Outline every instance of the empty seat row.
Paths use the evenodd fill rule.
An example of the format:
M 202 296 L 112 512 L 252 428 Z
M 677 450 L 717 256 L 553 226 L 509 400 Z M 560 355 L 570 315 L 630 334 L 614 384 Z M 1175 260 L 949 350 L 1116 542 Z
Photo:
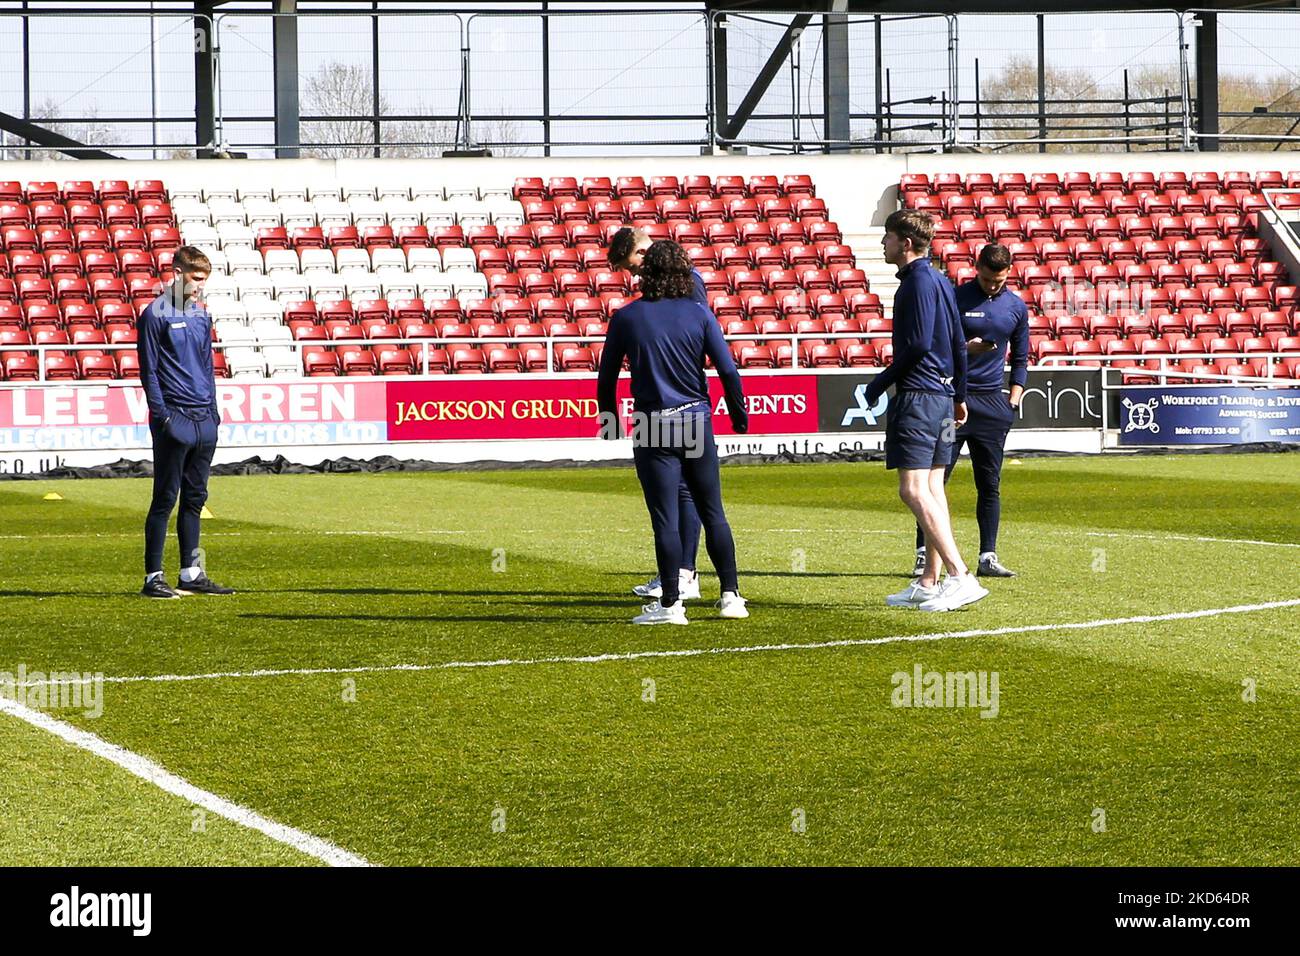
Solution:
M 131 345 L 137 343 L 136 330 L 131 326 L 120 324 L 107 328 L 81 323 L 74 323 L 67 326 L 41 326 L 31 329 L 0 327 L 0 346 L 60 346 L 71 345 L 82 346 L 105 345 Z
M 561 223 L 630 222 L 634 224 L 686 222 L 703 224 L 711 222 L 789 222 L 804 219 L 828 219 L 824 201 L 815 197 L 754 199 L 750 198 L 711 199 L 703 198 L 675 199 L 662 197 L 657 199 L 614 199 L 593 201 L 575 200 L 556 202 L 549 200 L 528 200 L 523 202 L 524 221 L 531 223 Z
M 398 248 L 376 246 L 371 248 L 340 247 L 335 249 L 305 248 L 300 250 L 271 248 L 260 251 L 244 247 L 227 250 L 217 250 L 201 247 L 212 263 L 213 271 L 233 275 L 244 273 L 272 275 L 277 273 L 308 274 L 318 271 L 331 274 L 350 268 L 359 268 L 367 271 L 394 268 L 404 271 L 422 268 L 436 269 L 441 271 L 478 270 L 480 264 L 473 250 L 462 248 L 439 249 L 422 247 Z
M 972 194 L 995 192 L 1005 194 L 1062 194 L 1074 191 L 1128 190 L 1167 190 L 1175 188 L 1197 191 L 1204 189 L 1229 190 L 1235 189 L 1300 188 L 1300 171 L 1292 171 L 1284 176 L 1280 171 L 1230 171 L 1222 174 L 1212 171 L 1193 172 L 1171 171 L 1158 174 L 1149 171 L 1092 173 L 1075 171 L 1062 174 L 1051 172 L 1026 175 L 1022 173 L 1006 173 L 995 176 L 989 173 L 971 173 L 965 176 L 957 173 L 939 173 L 932 176 L 920 173 L 902 175 L 899 188 L 901 193 L 930 195 L 954 192 Z
M 675 198 L 803 198 L 815 196 L 815 188 L 810 176 L 803 174 L 785 175 L 780 181 L 772 175 L 741 176 L 725 175 L 712 179 L 706 175 L 690 175 L 680 179 L 673 175 L 652 176 L 648 182 L 641 176 L 621 176 L 612 181 L 609 177 L 585 177 L 580 182 L 572 177 L 552 177 L 545 181 L 539 177 L 520 177 L 515 180 L 513 195 L 522 201 L 549 199 L 553 201 L 579 198 L 591 201 L 616 198 L 626 199 Z
M 209 306 L 222 302 L 268 300 L 283 301 L 312 298 L 318 300 L 352 298 L 413 297 L 479 299 L 487 297 L 489 291 L 486 277 L 477 272 L 459 271 L 447 273 L 431 269 L 419 269 L 412 271 L 386 270 L 376 273 L 357 269 L 338 274 L 323 274 L 303 277 L 281 276 L 274 278 L 244 274 L 236 279 L 216 274 L 208 280 L 205 295 Z M 536 283 L 543 288 L 552 288 L 551 283 Z
M 562 312 L 537 314 L 531 311 L 502 308 L 483 315 L 427 315 L 404 313 L 399 317 L 383 311 L 363 309 L 355 313 L 323 310 L 320 317 L 292 319 L 286 326 L 263 325 L 260 333 L 257 324 L 224 341 L 290 341 L 319 341 L 349 339 L 479 339 L 604 338 L 609 327 L 604 317 L 584 317 Z M 853 316 L 840 309 L 817 313 L 805 303 L 803 307 L 786 312 L 756 308 L 750 312 L 729 314 L 725 327 L 727 336 L 809 335 L 889 336 L 893 326 L 890 320 L 877 315 Z
M 601 223 L 535 223 L 498 227 L 492 224 L 473 226 L 368 226 L 359 229 L 355 226 L 315 227 L 262 227 L 257 229 L 252 244 L 258 250 L 350 247 L 354 248 L 469 247 L 508 248 L 512 246 L 575 248 L 605 248 L 624 221 Z M 842 241 L 842 234 L 835 223 L 817 218 L 773 223 L 763 221 L 695 223 L 691 222 L 649 223 L 642 226 L 652 240 L 671 238 L 686 247 L 793 242 Z M 239 247 L 248 243 L 231 241 L 226 244 Z
M 0 202 L 0 228 L 6 229 L 14 227 L 43 228 L 51 227 L 72 228 L 80 226 L 108 228 L 123 227 L 170 227 L 176 224 L 168 203 L 145 202 L 138 205 L 129 202 L 87 203 L 22 203 Z
M 1119 217 L 1183 215 L 1187 217 L 1232 214 L 1242 215 L 1260 211 L 1268 206 L 1268 200 L 1261 194 L 1247 190 L 1236 190 L 1226 193 L 1205 190 L 1199 193 L 1127 193 L 1073 194 L 1069 196 L 1005 196 L 994 194 L 975 196 L 948 193 L 942 196 L 910 195 L 904 204 L 909 208 L 923 209 L 939 218 L 1029 216 L 1047 218 L 1058 216 L 1081 217 L 1094 215 Z M 1286 205 L 1291 194 L 1279 194 L 1273 202 Z
M 0 203 L 85 202 L 91 203 L 124 202 L 168 202 L 168 193 L 162 182 L 157 180 L 138 180 L 131 184 L 124 180 L 78 181 L 66 181 L 62 183 L 44 181 L 23 183 L 18 181 L 0 181 Z
M 171 193 L 175 201 L 189 203 L 217 203 L 340 201 L 363 200 L 443 200 L 454 201 L 465 200 L 486 201 L 512 198 L 510 186 L 449 185 L 423 182 L 414 185 L 332 184 L 307 185 L 299 184 L 273 187 L 255 186 L 244 188 L 215 187 L 208 189 L 177 188 Z
M 1082 239 L 1098 241 L 1119 240 L 1210 238 L 1223 239 L 1257 235 L 1256 213 L 1245 215 L 1230 214 L 1187 218 L 1174 216 L 1162 217 L 1160 229 L 1151 217 L 1139 216 L 1115 217 L 1096 215 L 1081 217 L 1058 216 L 1047 218 L 1029 216 L 1012 218 L 972 217 L 936 220 L 932 237 L 939 241 L 960 240 L 970 242 L 1063 241 Z
M 130 226 L 115 226 L 110 229 L 87 225 L 79 225 L 73 228 L 50 225 L 33 228 L 29 225 L 9 225 L 0 230 L 0 242 L 3 246 L 3 253 L 8 256 L 21 252 L 71 252 L 144 250 L 149 249 L 159 252 L 173 250 L 182 244 L 180 232 L 174 227 L 162 225 L 151 226 L 146 229 Z
M 1269 311 L 1289 312 L 1297 305 L 1297 286 L 1276 286 L 1270 289 L 1250 288 L 1214 288 L 1204 292 L 1196 288 L 1176 288 L 1171 292 L 1159 287 L 1143 286 L 1096 287 L 1084 286 L 1069 288 L 1054 286 L 1034 286 L 1021 291 L 1032 312 L 1052 309 L 1071 312 L 1102 311 L 1114 314 L 1129 311 L 1157 314 L 1161 312 L 1194 311 L 1200 312 Z
M 452 343 L 445 347 L 378 345 L 371 347 L 349 345 L 336 349 L 306 347 L 303 351 L 303 366 L 308 377 L 394 375 L 431 374 L 469 374 L 543 372 L 593 372 L 598 364 L 601 346 L 566 345 L 555 347 L 554 362 L 545 346 L 527 346 L 520 348 L 504 345 L 483 349 L 472 345 Z
M 1082 265 L 1174 262 L 1188 264 L 1220 261 L 1258 263 L 1273 262 L 1263 239 L 1243 235 L 1233 238 L 1205 236 L 1173 240 L 1145 239 L 1140 242 L 1121 238 L 1094 239 L 1075 236 L 1059 239 L 1041 236 L 1030 240 L 1009 240 L 1005 243 L 1014 264 L 1029 265 L 1057 262 Z M 934 241 L 931 252 L 942 262 L 958 259 L 974 261 L 983 243 L 943 238 Z
M 122 301 L 147 294 L 154 298 L 161 292 L 162 277 L 135 272 L 130 279 L 107 275 L 99 275 L 89 278 L 65 275 L 49 278 L 27 275 L 15 280 L 0 278 L 0 303 L 52 302 L 68 299 L 80 299 L 88 302 L 105 298 L 116 298 Z
M 13 279 L 26 275 L 37 277 L 56 277 L 62 275 L 74 277 L 119 276 L 132 273 L 147 273 L 153 275 L 170 270 L 174 257 L 174 251 L 127 250 L 122 252 L 98 251 L 78 253 L 69 251 L 33 252 L 16 252 L 8 256 L 0 255 L 0 278 Z
M 178 201 L 173 205 L 176 221 L 183 230 L 206 235 L 208 231 L 277 227 L 295 228 L 313 226 L 325 227 L 390 225 L 394 227 L 421 225 L 475 225 L 491 223 L 505 225 L 524 221 L 524 212 L 516 201 L 509 199 L 484 202 L 466 200 L 458 204 L 441 200 L 426 199 L 421 201 L 389 200 L 383 201 L 355 200 L 348 202 L 320 200 L 313 203 L 285 200 L 275 203 L 251 202 L 247 204 L 194 204 Z
M 41 379 L 43 364 L 45 380 L 54 381 L 109 379 L 139 377 L 138 357 L 134 351 L 124 351 L 114 355 L 101 353 L 76 355 L 54 352 L 46 353 L 43 360 L 26 352 L 0 352 L 0 380 L 15 382 L 34 382 Z
M 62 301 L 56 304 L 41 300 L 22 303 L 0 301 L 0 328 L 57 327 L 75 324 L 106 326 L 113 324 L 133 325 L 140 312 L 153 297 L 146 301 L 142 295 L 136 299 L 124 300 L 114 297 L 97 299 L 92 302 L 76 299 Z

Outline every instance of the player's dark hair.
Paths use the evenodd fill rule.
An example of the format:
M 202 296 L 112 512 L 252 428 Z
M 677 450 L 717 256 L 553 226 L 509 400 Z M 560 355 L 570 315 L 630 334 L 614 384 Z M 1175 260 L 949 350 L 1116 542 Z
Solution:
M 625 268 L 630 257 L 639 241 L 647 235 L 643 229 L 625 226 L 617 230 L 610 240 L 607 252 L 607 258 L 612 268 L 619 269 Z
M 978 256 L 977 265 L 993 272 L 1001 272 L 1010 268 L 1012 264 L 1012 257 L 1008 247 L 999 243 L 991 243 L 984 245 Z
M 691 298 L 694 293 L 691 262 L 682 247 L 672 240 L 661 239 L 654 242 L 646 251 L 640 273 L 640 290 L 642 298 L 649 300 Z
M 921 210 L 907 209 L 895 211 L 887 218 L 884 227 L 886 231 L 895 234 L 899 239 L 910 240 L 914 253 L 923 254 L 929 249 L 933 237 L 934 221 L 931 215 Z

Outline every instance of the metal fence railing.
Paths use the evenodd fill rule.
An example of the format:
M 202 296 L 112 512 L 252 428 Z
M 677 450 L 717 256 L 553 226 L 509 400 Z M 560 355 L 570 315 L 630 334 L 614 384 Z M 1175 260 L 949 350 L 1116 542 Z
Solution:
M 212 30 L 210 17 L 169 11 L 103 9 L 92 13 L 6 7 L 0 10 L 0 110 L 13 120 L 58 134 L 69 142 L 57 146 L 32 140 L 16 131 L 0 130 L 0 160 L 67 158 L 103 153 L 128 158 L 168 158 L 192 156 L 201 144 L 195 142 L 196 51 L 206 46 Z

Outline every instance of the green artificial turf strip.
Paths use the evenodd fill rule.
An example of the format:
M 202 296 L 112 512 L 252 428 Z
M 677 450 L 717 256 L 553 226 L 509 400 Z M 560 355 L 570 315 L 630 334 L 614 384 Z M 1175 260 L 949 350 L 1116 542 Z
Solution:
M 342 701 L 344 675 L 108 685 L 103 718 L 64 717 L 152 758 L 197 784 L 382 863 L 1295 863 L 1297 823 L 1285 807 L 1296 782 L 1298 676 L 1293 671 L 1298 608 L 1202 619 L 835 649 L 355 675 L 357 702 Z M 0 580 L 7 613 L 4 665 L 138 675 L 280 668 L 363 667 L 838 640 L 1115 618 L 1299 598 L 1294 549 L 1097 535 L 1123 532 L 1300 541 L 1299 478 L 1291 456 L 1185 456 L 1168 458 L 1034 459 L 1006 466 L 1002 558 L 1023 576 L 993 583 L 990 599 L 956 615 L 924 615 L 882 607 L 910 569 L 910 529 L 891 476 L 875 463 L 725 467 L 723 484 L 753 618 L 729 623 L 712 615 L 717 582 L 708 573 L 689 628 L 632 628 L 630 586 L 653 572 L 648 523 L 631 469 L 232 478 L 214 479 L 204 542 L 212 575 L 245 591 L 231 599 L 139 600 L 140 527 L 150 488 L 146 481 L 0 484 Z M 920 662 L 928 670 L 998 670 L 1002 713 L 987 721 L 971 710 L 892 708 L 890 675 Z M 974 557 L 973 491 L 964 465 L 951 485 L 960 543 Z M 1258 701 L 1242 703 L 1242 680 L 1257 682 Z M 1089 828 L 1095 807 L 1106 810 L 1106 833 Z M 807 833 L 791 832 L 794 809 L 806 812 Z M 656 680 L 657 701 L 642 702 L 643 679 Z M 105 862 L 137 862 L 128 843 Z M 489 826 L 498 805 L 506 814 L 504 834 Z M 39 500 L 55 487 L 66 501 Z

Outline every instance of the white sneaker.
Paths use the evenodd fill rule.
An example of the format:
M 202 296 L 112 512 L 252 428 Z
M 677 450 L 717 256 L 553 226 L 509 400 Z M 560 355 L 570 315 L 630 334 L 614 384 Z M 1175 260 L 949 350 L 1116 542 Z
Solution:
M 736 619 L 743 619 L 748 617 L 749 613 L 746 606 L 747 601 L 736 592 L 724 591 L 715 606 L 719 608 L 719 616 L 723 618 Z
M 921 611 L 950 611 L 977 602 L 990 593 L 981 585 L 973 574 L 968 572 L 960 577 L 948 576 L 940 586 L 936 595 L 918 606 Z
M 679 595 L 682 600 L 700 599 L 698 572 L 681 569 L 679 573 Z M 661 578 L 657 575 L 644 583 L 633 587 L 633 593 L 639 597 L 661 598 L 663 595 Z
M 643 625 L 667 624 L 684 625 L 688 624 L 683 603 L 679 601 L 670 607 L 665 608 L 657 600 L 643 607 L 643 613 L 633 618 L 633 623 Z
M 917 608 L 924 602 L 932 599 L 938 595 L 940 590 L 939 586 L 929 587 L 922 587 L 919 583 L 919 579 L 913 579 L 908 586 L 901 591 L 890 595 L 886 598 L 886 604 L 891 607 Z
M 925 571 L 927 556 L 927 548 L 923 546 L 916 549 L 915 556 L 914 565 L 912 573 L 914 577 L 920 577 Z
M 633 593 L 639 597 L 649 597 L 658 598 L 662 596 L 662 587 L 660 577 L 656 575 L 646 582 L 633 587 Z

